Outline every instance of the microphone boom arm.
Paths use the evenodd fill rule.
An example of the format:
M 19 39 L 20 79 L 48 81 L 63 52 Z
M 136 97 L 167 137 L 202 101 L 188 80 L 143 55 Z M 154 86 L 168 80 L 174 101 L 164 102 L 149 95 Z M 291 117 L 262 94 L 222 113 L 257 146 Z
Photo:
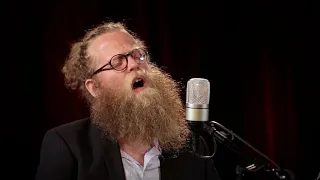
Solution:
M 210 121 L 209 124 L 212 129 L 212 131 L 210 134 L 214 136 L 215 138 L 220 139 L 227 140 L 228 137 L 223 134 L 223 132 L 219 131 L 215 128 L 215 125 L 219 126 L 221 128 L 227 132 L 231 137 L 230 141 L 231 140 L 232 142 L 235 138 L 240 141 L 246 145 L 252 150 L 261 156 L 270 163 L 278 169 L 281 169 L 279 165 L 278 165 L 264 154 L 254 147 L 249 143 L 243 139 L 235 133 L 232 131 L 228 129 L 219 123 L 214 121 Z
M 216 141 L 226 146 L 231 150 L 237 154 L 241 156 L 246 156 L 243 159 L 246 161 L 250 158 L 243 153 L 234 141 L 239 141 L 242 143 L 252 151 L 259 155 L 256 157 L 254 157 L 255 163 L 253 163 L 238 165 L 236 169 L 236 173 L 238 174 L 238 178 L 242 178 L 244 176 L 243 171 L 254 172 L 260 171 L 262 169 L 269 173 L 271 173 L 280 180 L 295 180 L 294 173 L 287 169 L 283 169 L 277 164 L 269 158 L 264 154 L 250 144 L 235 133 L 217 122 L 213 121 L 209 121 L 208 123 L 203 123 L 202 126 L 204 130 L 211 138 L 213 142 L 214 148 L 212 155 L 205 156 L 197 154 L 200 157 L 206 159 L 212 158 L 215 155 L 217 146 Z M 196 132 L 192 139 L 193 140 L 192 144 L 194 145 L 195 140 L 199 134 Z M 192 149 L 195 150 L 195 145 Z M 218 130 L 217 128 L 221 129 L 223 130 Z

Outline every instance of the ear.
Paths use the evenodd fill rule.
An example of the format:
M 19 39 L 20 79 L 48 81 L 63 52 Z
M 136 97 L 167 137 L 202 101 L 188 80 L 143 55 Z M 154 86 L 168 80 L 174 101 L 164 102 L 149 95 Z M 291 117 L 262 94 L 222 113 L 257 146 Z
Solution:
M 87 79 L 85 82 L 85 86 L 86 88 L 93 97 L 96 97 L 97 96 L 97 92 L 95 86 L 95 84 L 93 83 L 95 83 L 93 79 Z

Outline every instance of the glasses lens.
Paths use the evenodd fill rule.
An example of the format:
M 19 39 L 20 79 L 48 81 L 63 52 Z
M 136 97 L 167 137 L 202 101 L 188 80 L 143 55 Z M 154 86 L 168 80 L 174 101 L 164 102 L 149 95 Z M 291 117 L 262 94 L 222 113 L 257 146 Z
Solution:
M 143 63 L 147 61 L 147 54 L 145 50 L 141 49 L 136 49 L 132 51 L 131 56 L 132 58 L 136 60 L 140 63 Z
M 127 65 L 127 61 L 125 56 L 120 54 L 115 56 L 111 59 L 111 66 L 116 70 L 121 70 L 125 69 Z

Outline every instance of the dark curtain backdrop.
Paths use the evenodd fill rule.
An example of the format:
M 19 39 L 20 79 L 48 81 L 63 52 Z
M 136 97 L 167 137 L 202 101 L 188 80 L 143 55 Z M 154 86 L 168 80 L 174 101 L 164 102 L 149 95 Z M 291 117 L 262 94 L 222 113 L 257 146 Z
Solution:
M 154 1 L 138 0 L 134 1 L 70 0 L 51 0 L 35 2 L 13 2 L 11 7 L 4 10 L 6 19 L 2 24 L 5 51 L 9 55 L 2 60 L 11 63 L 3 68 L 5 72 L 3 86 L 6 91 L 3 95 L 6 100 L 4 104 L 5 108 L 2 129 L 4 140 L 1 149 L 3 159 L 8 160 L 3 163 L 12 179 L 18 175 L 26 179 L 33 179 L 38 164 L 41 141 L 47 129 L 88 116 L 88 109 L 75 93 L 66 90 L 63 83 L 63 77 L 60 71 L 72 43 L 83 35 L 86 29 L 109 18 L 126 22 L 129 28 L 136 32 L 147 44 L 154 62 L 171 74 L 173 78 L 185 84 L 190 78 L 199 77 L 208 79 L 211 83 L 210 104 L 210 119 L 219 122 L 239 135 L 284 168 L 292 170 L 300 180 L 315 179 L 320 170 L 319 161 L 319 136 L 317 132 L 319 118 L 319 56 L 319 2 L 298 0 L 262 1 Z M 218 153 L 215 157 L 218 169 L 226 177 L 234 171 L 231 158 L 222 147 L 218 147 Z

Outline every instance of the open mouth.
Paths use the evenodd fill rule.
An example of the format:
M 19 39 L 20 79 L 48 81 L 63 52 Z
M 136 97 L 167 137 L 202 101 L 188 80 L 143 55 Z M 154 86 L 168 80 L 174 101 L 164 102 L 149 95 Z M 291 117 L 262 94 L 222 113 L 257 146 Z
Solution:
M 144 79 L 140 78 L 136 78 L 134 79 L 133 80 L 132 85 L 132 89 L 136 91 L 138 90 L 142 90 L 145 86 L 145 82 Z

